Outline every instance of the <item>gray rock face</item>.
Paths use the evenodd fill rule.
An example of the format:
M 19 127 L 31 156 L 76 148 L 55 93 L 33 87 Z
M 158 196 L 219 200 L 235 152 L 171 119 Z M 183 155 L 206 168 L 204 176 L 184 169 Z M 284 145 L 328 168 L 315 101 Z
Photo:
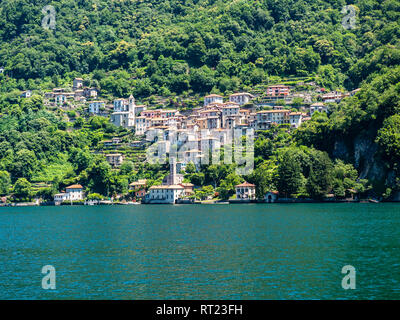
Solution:
M 365 132 L 363 132 L 356 136 L 351 144 L 344 140 L 337 140 L 335 143 L 332 154 L 333 157 L 343 159 L 344 161 L 353 163 L 355 167 L 360 173 L 360 179 L 367 179 L 372 182 L 374 188 L 381 189 L 385 184 L 390 185 L 394 185 L 395 181 L 395 175 L 393 171 L 389 169 L 385 163 L 381 158 L 378 151 L 378 146 L 375 142 L 375 137 Z

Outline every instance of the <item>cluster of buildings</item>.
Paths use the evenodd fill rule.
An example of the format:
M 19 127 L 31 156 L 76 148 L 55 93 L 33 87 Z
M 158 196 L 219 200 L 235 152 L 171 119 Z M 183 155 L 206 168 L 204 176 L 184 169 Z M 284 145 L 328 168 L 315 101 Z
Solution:
M 175 165 L 178 172 L 192 161 L 197 167 L 208 153 L 213 153 L 232 141 L 234 131 L 240 131 L 244 135 L 249 131 L 265 130 L 274 125 L 289 124 L 292 128 L 297 128 L 304 122 L 310 119 L 315 112 L 328 112 L 327 103 L 338 102 L 345 97 L 354 95 L 359 89 L 353 91 L 349 93 L 333 92 L 324 94 L 324 90 L 320 92 L 322 102 L 311 104 L 308 109 L 302 108 L 294 112 L 287 107 L 272 105 L 266 110 L 260 110 L 261 105 L 252 103 L 254 96 L 248 92 L 233 93 L 225 102 L 223 96 L 216 94 L 211 94 L 204 97 L 204 104 L 189 111 L 181 112 L 174 109 L 149 109 L 144 105 L 136 105 L 134 97 L 115 99 L 111 105 L 97 98 L 99 92 L 96 88 L 86 87 L 82 78 L 75 78 L 72 83 L 72 89 L 55 88 L 50 92 L 45 93 L 45 98 L 56 106 L 63 106 L 74 105 L 72 101 L 84 102 L 88 107 L 89 114 L 104 116 L 110 116 L 110 121 L 116 126 L 132 130 L 139 139 L 131 143 L 134 148 L 145 144 L 154 142 L 154 132 L 157 132 L 157 139 L 161 134 L 161 138 L 158 144 L 158 153 L 169 154 L 176 144 L 182 151 Z M 265 95 L 273 100 L 292 98 L 291 87 L 279 84 L 269 86 L 266 90 Z M 105 158 L 114 167 L 119 167 L 124 160 L 124 155 L 115 151 L 105 151 Z M 104 141 L 104 148 L 115 147 L 119 142 L 114 140 Z M 21 97 L 28 98 L 33 94 L 28 90 L 21 93 Z M 169 184 L 175 186 L 180 184 Z M 180 188 L 175 189 L 177 193 Z
M 147 180 L 143 179 L 133 182 L 129 185 L 129 188 L 134 194 L 135 199 L 141 199 L 144 204 L 174 204 L 187 199 L 194 194 L 194 185 L 190 183 L 184 183 L 182 174 L 177 173 L 175 160 L 170 163 L 170 174 L 166 176 L 161 185 L 154 185 L 147 189 Z M 74 184 L 65 188 L 65 191 L 54 195 L 54 201 L 55 205 L 59 205 L 65 202 L 83 201 L 85 198 L 84 187 L 78 184 Z M 246 182 L 245 182 L 235 186 L 236 194 L 235 202 L 247 202 L 256 199 L 256 185 Z M 265 196 L 266 202 L 275 202 L 277 195 L 276 193 L 270 192 Z
M 287 124 L 294 128 L 298 127 L 305 121 L 309 120 L 315 111 L 327 112 L 327 106 L 322 103 L 313 104 L 307 112 L 293 111 L 281 106 L 275 106 L 270 110 L 257 111 L 257 107 L 249 102 L 255 97 L 247 92 L 231 94 L 225 103 L 222 95 L 211 94 L 204 97 L 204 105 L 193 109 L 189 112 L 182 113 L 174 109 L 148 109 L 143 105 L 136 105 L 132 95 L 127 99 L 118 99 L 114 100 L 110 121 L 115 125 L 134 130 L 136 136 L 142 137 L 140 141 L 135 141 L 134 145 L 141 145 L 145 142 L 150 143 L 158 139 L 158 154 L 169 154 L 172 148 L 176 147 L 181 150 L 176 165 L 178 172 L 192 161 L 197 167 L 209 153 L 214 153 L 226 144 L 231 143 L 234 131 L 239 130 L 244 135 L 250 130 L 265 130 L 274 125 Z M 119 153 L 105 154 L 108 162 L 114 167 L 118 167 L 123 162 L 123 155 Z M 115 141 L 104 141 L 105 145 L 115 145 Z M 277 86 L 277 90 L 285 90 L 281 86 Z M 94 114 L 98 111 L 93 108 Z
M 52 102 L 50 104 L 57 106 L 72 106 L 76 102 L 86 103 L 89 100 L 96 99 L 98 95 L 99 91 L 97 88 L 85 87 L 82 78 L 75 78 L 73 81 L 72 91 L 68 90 L 64 88 L 55 88 L 50 92 L 46 92 L 44 95 L 45 99 Z

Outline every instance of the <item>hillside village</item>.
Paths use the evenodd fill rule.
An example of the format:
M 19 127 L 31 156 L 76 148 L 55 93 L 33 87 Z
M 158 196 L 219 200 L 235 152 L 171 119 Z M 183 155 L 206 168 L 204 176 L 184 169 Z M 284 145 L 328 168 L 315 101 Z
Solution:
M 357 93 L 360 89 L 349 92 L 327 92 L 313 83 L 299 84 L 314 90 L 302 92 L 288 85 L 269 85 L 262 96 L 244 92 L 234 93 L 226 97 L 218 94 L 209 94 L 202 99 L 201 105 L 188 110 L 179 110 L 179 108 L 155 108 L 150 105 L 137 104 L 134 97 L 120 98 L 109 101 L 101 98 L 100 89 L 84 86 L 83 78 L 74 78 L 71 88 L 55 88 L 50 92 L 44 93 L 44 105 L 50 108 L 58 108 L 67 112 L 81 107 L 85 112 L 84 116 L 89 117 L 97 116 L 109 119 L 110 123 L 132 133 L 124 137 L 115 136 L 101 142 L 103 147 L 95 152 L 101 152 L 109 164 L 114 168 L 118 168 L 128 158 L 137 162 L 147 161 L 144 150 L 155 141 L 155 137 L 162 137 L 162 141 L 158 141 L 159 152 L 169 154 L 172 142 L 166 140 L 174 136 L 184 137 L 186 148 L 181 150 L 178 158 L 171 158 L 170 173 L 164 180 L 162 184 L 148 187 L 145 179 L 130 183 L 130 189 L 134 194 L 134 201 L 142 201 L 142 203 L 166 203 L 193 202 L 194 185 L 183 181 L 183 175 L 186 165 L 192 163 L 199 169 L 203 159 L 209 152 L 214 153 L 226 144 L 232 142 L 233 130 L 239 130 L 243 136 L 250 130 L 256 131 L 269 129 L 274 126 L 283 125 L 296 129 L 311 118 L 315 112 L 328 113 L 329 106 Z M 54 204 L 70 203 L 85 200 L 84 187 L 75 183 L 54 196 Z M 245 182 L 236 186 L 235 201 L 244 202 L 255 200 L 255 185 Z M 277 194 L 273 192 L 264 197 L 270 202 L 277 199 Z M 22 98 L 32 97 L 32 92 L 28 90 L 21 93 Z M 293 102 L 301 100 L 301 106 Z

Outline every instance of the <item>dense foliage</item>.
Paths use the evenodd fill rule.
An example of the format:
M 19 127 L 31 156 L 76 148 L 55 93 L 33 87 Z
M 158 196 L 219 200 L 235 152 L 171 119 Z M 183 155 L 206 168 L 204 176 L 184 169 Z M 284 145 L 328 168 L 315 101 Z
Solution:
M 200 0 L 169 1 L 151 0 L 142 1 L 124 0 L 115 1 L 103 0 L 78 1 L 74 0 L 53 1 L 35 0 L 2 0 L 0 6 L 0 64 L 11 78 L 3 81 L 2 90 L 35 88 L 62 84 L 65 79 L 69 80 L 75 75 L 84 75 L 104 91 L 123 97 L 132 92 L 137 98 L 155 94 L 166 95 L 191 91 L 197 93 L 213 91 L 228 92 L 257 85 L 267 80 L 269 76 L 306 76 L 315 75 L 319 84 L 328 88 L 347 87 L 356 87 L 384 65 L 391 66 L 399 63 L 399 0 L 359 0 L 348 3 L 344 0 L 283 0 L 246 1 Z M 352 4 L 357 11 L 356 29 L 345 30 L 341 23 L 345 13 L 340 13 L 345 4 Z M 41 27 L 41 21 L 44 15 L 41 11 L 45 5 L 53 5 L 56 11 L 56 30 L 46 30 Z
M 203 94 L 212 91 L 226 94 L 239 90 L 255 92 L 272 77 L 305 77 L 315 79 L 317 84 L 328 89 L 362 88 L 361 92 L 332 107 L 327 115 L 316 112 L 312 119 L 296 130 L 283 126 L 260 132 L 255 143 L 255 169 L 249 176 L 241 177 L 235 174 L 235 165 L 204 165 L 199 172 L 191 164 L 186 168 L 185 179 L 196 185 L 196 198 L 205 199 L 217 195 L 222 199 L 233 197 L 235 185 L 245 180 L 257 184 L 257 197 L 262 198 L 267 191 L 277 190 L 285 197 L 309 197 L 320 199 L 330 194 L 342 199 L 354 194 L 390 197 L 400 190 L 400 1 L 358 0 L 354 1 L 334 0 L 264 0 L 258 1 L 232 0 L 141 1 L 125 0 L 53 1 L 3 0 L 0 4 L 0 65 L 5 71 L 0 75 L 0 195 L 13 194 L 15 199 L 26 200 L 36 194 L 44 199 L 51 199 L 55 192 L 70 184 L 82 183 L 91 199 L 128 193 L 128 184 L 137 179 L 148 179 L 148 187 L 161 182 L 168 171 L 168 166 L 146 164 L 141 161 L 140 153 L 134 153 L 119 169 L 112 169 L 100 153 L 102 140 L 116 135 L 128 140 L 133 135 L 123 129 L 114 128 L 105 117 L 84 117 L 83 112 L 50 110 L 43 105 L 42 91 L 69 84 L 75 76 L 84 77 L 86 86 L 95 86 L 107 97 L 125 97 L 132 93 L 138 98 L 156 95 L 168 97 Z M 357 11 L 356 29 L 346 30 L 342 25 L 342 7 L 352 3 Z M 41 25 L 43 7 L 50 4 L 56 8 L 56 30 L 44 30 Z M 20 98 L 20 90 L 33 89 L 34 95 L 27 99 Z M 294 105 L 301 105 L 301 101 L 294 101 Z

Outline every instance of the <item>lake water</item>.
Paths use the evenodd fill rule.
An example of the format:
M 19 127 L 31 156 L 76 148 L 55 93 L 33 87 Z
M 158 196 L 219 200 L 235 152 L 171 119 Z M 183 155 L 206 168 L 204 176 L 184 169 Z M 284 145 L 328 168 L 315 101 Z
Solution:
M 400 204 L 247 204 L 243 205 L 163 205 L 0 208 L 0 299 L 400 299 Z M 41 270 L 44 265 L 52 265 L 56 270 L 56 290 L 44 290 L 41 286 L 42 276 Z M 344 275 L 341 271 L 346 264 L 356 268 L 356 290 L 344 290 L 341 285 Z

